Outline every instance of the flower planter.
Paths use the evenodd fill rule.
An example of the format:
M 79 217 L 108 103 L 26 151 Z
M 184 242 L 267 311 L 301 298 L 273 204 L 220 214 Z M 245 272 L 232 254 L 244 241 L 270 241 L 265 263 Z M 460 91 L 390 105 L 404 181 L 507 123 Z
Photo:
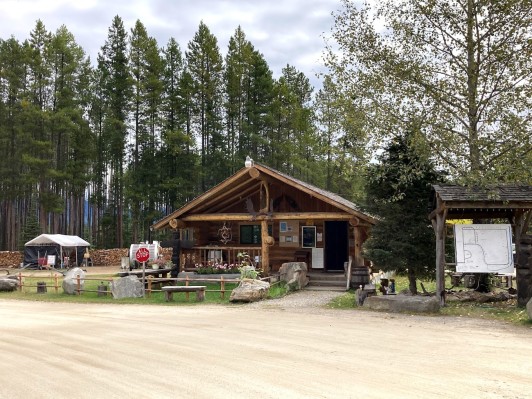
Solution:
M 240 279 L 240 273 L 234 274 L 233 273 L 229 274 L 200 274 L 193 272 L 181 272 L 178 274 L 178 278 L 185 278 L 188 276 L 189 279 L 196 281 L 220 280 L 223 276 L 224 280 Z

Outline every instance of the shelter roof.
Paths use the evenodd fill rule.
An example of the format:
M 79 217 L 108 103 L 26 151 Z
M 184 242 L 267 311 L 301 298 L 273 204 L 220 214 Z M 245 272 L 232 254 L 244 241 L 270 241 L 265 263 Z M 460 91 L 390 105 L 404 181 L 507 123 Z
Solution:
M 63 247 L 75 247 L 90 246 L 90 243 L 89 243 L 78 236 L 73 235 L 51 234 L 41 234 L 41 235 L 25 243 L 25 246 L 53 245 L 59 245 Z
M 532 186 L 528 185 L 512 184 L 501 184 L 484 187 L 449 185 L 433 185 L 433 198 L 432 196 L 431 219 L 436 212 L 447 210 L 449 217 L 478 218 L 486 217 L 491 218 L 507 217 L 512 215 L 516 211 L 522 211 L 532 209 Z

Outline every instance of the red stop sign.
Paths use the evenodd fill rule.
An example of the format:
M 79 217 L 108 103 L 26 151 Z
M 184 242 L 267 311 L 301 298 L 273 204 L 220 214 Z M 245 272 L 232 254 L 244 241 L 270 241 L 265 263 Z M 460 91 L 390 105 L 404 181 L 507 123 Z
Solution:
M 149 259 L 150 254 L 148 249 L 146 248 L 139 248 L 136 252 L 135 257 L 138 262 L 147 262 Z

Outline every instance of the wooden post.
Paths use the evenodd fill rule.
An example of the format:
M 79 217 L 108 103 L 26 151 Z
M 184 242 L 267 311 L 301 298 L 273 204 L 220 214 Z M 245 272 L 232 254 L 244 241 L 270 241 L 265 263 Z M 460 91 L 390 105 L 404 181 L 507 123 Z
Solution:
M 269 268 L 269 246 L 267 242 L 268 240 L 268 225 L 267 220 L 263 219 L 261 222 L 261 260 L 262 268 L 264 276 L 268 276 L 270 271 Z
M 55 281 L 54 286 L 56 295 L 58 292 L 58 278 L 57 273 L 54 277 Z
M 20 271 L 18 276 L 19 282 L 19 291 L 22 292 L 23 285 L 22 276 L 21 272 Z
M 185 286 L 189 286 L 189 278 L 187 274 L 185 282 Z M 185 294 L 187 302 L 189 299 L 189 294 L 188 290 Z
M 78 274 L 76 279 L 77 283 L 77 289 L 78 295 L 81 295 L 81 278 L 79 274 Z
M 354 244 L 355 242 L 354 251 L 354 259 L 355 267 L 363 267 L 364 265 L 364 260 L 362 254 L 362 229 L 360 226 L 356 226 L 353 228 L 354 236 Z
M 223 276 L 221 276 L 221 299 L 224 299 L 225 297 L 225 282 Z
M 150 298 L 151 297 L 152 285 L 153 276 L 149 275 L 147 278 L 148 284 L 147 293 L 148 298 Z
M 446 208 L 440 212 L 436 213 L 435 218 L 436 220 L 432 219 L 433 227 L 435 231 L 436 241 L 436 296 L 439 300 L 441 306 L 445 306 L 445 234 L 446 236 L 445 227 L 445 223 L 447 212 Z

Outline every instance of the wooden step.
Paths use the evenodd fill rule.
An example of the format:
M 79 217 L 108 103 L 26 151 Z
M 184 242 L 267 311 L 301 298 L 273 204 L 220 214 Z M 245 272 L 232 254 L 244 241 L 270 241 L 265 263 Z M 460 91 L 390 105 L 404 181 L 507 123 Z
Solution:
M 303 289 L 311 291 L 330 291 L 345 292 L 346 290 L 344 285 L 344 287 L 334 286 L 322 286 L 308 285 Z

